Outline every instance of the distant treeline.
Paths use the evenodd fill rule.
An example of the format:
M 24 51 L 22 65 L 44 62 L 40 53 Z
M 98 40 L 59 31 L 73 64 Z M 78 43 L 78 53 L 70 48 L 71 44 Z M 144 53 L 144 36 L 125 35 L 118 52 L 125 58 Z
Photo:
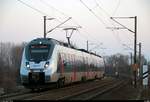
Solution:
M 0 46 L 0 87 L 7 88 L 12 88 L 16 86 L 16 85 L 20 83 L 19 72 L 20 65 L 23 49 L 25 45 L 25 43 L 20 44 L 6 43 L 2 43 L 1 41 Z
M 131 77 L 129 78 L 133 77 L 133 69 L 131 68 L 131 64 L 134 64 L 134 58 L 132 55 L 132 60 L 130 55 L 125 55 L 118 53 L 110 56 L 106 56 L 105 58 L 106 62 L 105 64 L 106 64 L 105 72 L 107 75 L 111 75 L 112 76 L 116 74 L 116 72 L 121 76 L 122 76 Z M 147 61 L 143 55 L 141 57 L 141 66 L 144 64 L 148 64 Z M 137 63 L 139 63 L 139 57 L 137 54 Z

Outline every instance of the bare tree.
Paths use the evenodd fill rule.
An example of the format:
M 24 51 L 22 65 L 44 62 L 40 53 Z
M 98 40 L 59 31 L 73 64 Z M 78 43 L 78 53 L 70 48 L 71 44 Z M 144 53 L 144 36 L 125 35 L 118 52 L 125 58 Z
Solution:
M 25 46 L 25 43 L 20 44 L 22 45 L 15 45 L 11 50 L 11 56 L 12 66 L 14 73 L 15 78 L 16 76 L 16 82 L 19 83 L 20 83 L 20 79 L 19 74 L 21 62 L 22 55 L 24 46 Z
M 10 43 L 2 43 L 1 41 L 0 46 L 0 64 L 1 62 L 0 70 L 1 74 L 0 75 L 1 79 L 0 80 L 2 82 L 1 85 L 2 86 L 6 87 L 6 83 L 10 81 L 12 79 L 9 79 L 10 75 L 10 71 L 11 61 L 10 57 L 12 56 L 10 56 L 11 50 L 10 49 L 12 48 L 12 44 Z M 7 86 L 10 85 L 9 83 Z
M 0 87 L 7 88 L 12 88 L 17 85 L 16 83 L 19 77 L 19 72 L 21 60 L 23 49 L 24 45 L 26 44 L 22 43 L 24 44 L 18 44 L 16 45 L 12 43 L 2 43 L 1 41 L 0 46 Z
M 106 63 L 105 61 L 106 65 L 106 75 L 108 73 L 112 75 L 115 75 L 116 72 L 120 74 L 121 75 L 127 75 L 127 77 L 130 73 L 129 60 L 129 56 L 120 54 L 118 53 L 119 54 L 115 54 L 111 56 L 107 56 L 106 59 Z

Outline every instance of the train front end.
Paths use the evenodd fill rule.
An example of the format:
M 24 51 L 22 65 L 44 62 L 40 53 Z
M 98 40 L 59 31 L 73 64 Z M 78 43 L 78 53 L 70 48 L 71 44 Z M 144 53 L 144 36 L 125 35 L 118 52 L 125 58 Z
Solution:
M 24 49 L 22 58 L 20 71 L 21 81 L 22 84 L 28 87 L 38 85 L 43 85 L 50 82 L 51 81 L 50 77 L 51 77 L 53 65 L 53 61 L 51 60 L 52 52 L 53 52 L 54 46 L 49 40 L 45 39 L 36 39 L 32 41 L 24 48 Z

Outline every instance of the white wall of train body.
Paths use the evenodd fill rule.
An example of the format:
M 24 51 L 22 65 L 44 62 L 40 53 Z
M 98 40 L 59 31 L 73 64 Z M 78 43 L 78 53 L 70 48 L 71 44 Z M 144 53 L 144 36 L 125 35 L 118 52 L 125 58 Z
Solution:
M 103 77 L 104 72 L 104 68 L 102 71 L 101 69 L 98 71 L 94 71 L 90 70 L 85 72 L 83 71 L 78 71 L 78 69 L 80 62 L 84 63 L 85 70 L 90 67 L 90 64 L 95 64 L 95 66 L 100 67 L 104 67 L 104 62 L 102 58 L 95 56 L 94 55 L 83 52 L 73 49 L 58 45 L 57 46 L 56 44 L 54 52 L 55 51 L 56 51 L 55 55 L 52 56 L 55 56 L 55 64 L 56 62 L 55 67 L 55 71 L 51 77 L 51 80 L 56 81 L 61 77 L 65 77 L 65 82 L 68 83 L 78 81 L 80 81 L 83 76 L 87 77 L 85 78 L 87 79 L 91 79 L 95 78 L 96 74 L 98 78 Z M 72 71 L 68 72 L 65 71 L 64 66 L 65 68 L 64 64 L 68 65 L 69 67 L 69 65 L 72 67 Z M 57 70 L 56 70 L 59 67 L 57 66 L 61 66 L 60 73 L 57 73 Z M 57 63 L 56 61 L 57 59 Z M 62 65 L 59 65 L 60 64 Z

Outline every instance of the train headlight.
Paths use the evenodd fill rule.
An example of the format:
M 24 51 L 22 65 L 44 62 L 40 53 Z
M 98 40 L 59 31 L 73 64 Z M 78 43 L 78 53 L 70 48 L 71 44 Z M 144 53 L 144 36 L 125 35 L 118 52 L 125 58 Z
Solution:
M 49 62 L 46 62 L 44 68 L 48 68 L 49 64 Z
M 26 62 L 26 66 L 29 70 L 30 66 L 29 62 Z
M 26 65 L 27 68 L 31 67 L 29 66 L 31 65 Z

